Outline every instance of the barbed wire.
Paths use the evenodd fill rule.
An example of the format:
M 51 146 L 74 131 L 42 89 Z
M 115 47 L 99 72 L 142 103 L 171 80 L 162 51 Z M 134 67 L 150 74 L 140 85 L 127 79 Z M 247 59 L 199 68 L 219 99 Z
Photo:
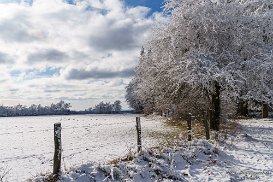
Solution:
M 131 121 L 132 122 L 121 122 L 117 123 L 101 124 L 88 125 L 78 126 L 72 126 L 62 127 L 62 130 L 71 129 L 84 128 L 88 128 L 104 126 L 110 126 L 124 124 L 133 123 L 131 124 L 136 123 Z M 49 127 L 51 128 L 36 130 L 20 131 L 16 132 L 12 132 L 0 133 L 0 136 L 5 135 L 18 134 L 31 133 L 42 132 L 53 131 L 54 129 L 53 127 Z
M 129 125 L 129 129 L 126 129 L 126 134 L 137 135 L 137 133 L 133 134 L 135 127 L 136 122 L 133 120 L 123 122 L 105 123 L 101 123 L 90 121 L 90 124 L 71 126 L 63 126 L 61 130 L 67 131 L 81 128 L 84 129 L 90 128 L 103 127 L 125 125 Z M 107 146 L 103 146 L 89 145 L 88 146 L 82 145 L 77 145 L 71 148 L 63 148 L 63 152 L 62 161 L 68 161 L 75 156 L 86 152 L 92 154 L 95 150 L 100 149 Z M 37 160 L 41 161 L 41 164 L 48 163 L 53 161 L 53 158 L 47 156 L 53 156 L 54 152 L 53 147 L 51 152 L 45 152 L 37 154 L 23 155 L 18 155 L 14 157 L 8 157 L 0 159 L 0 163 L 5 163 L 16 160 L 27 160 L 30 158 L 34 158 Z M 126 156 L 131 152 L 136 153 L 137 149 L 137 146 L 132 140 L 125 137 L 121 140 L 113 141 L 120 143 L 125 143 L 126 147 L 119 148 L 118 154 L 113 153 L 112 157 L 119 159 Z M 17 134 L 22 134 L 22 135 L 30 133 L 49 132 L 54 132 L 53 122 L 52 127 L 43 129 L 37 129 L 36 130 L 34 126 L 31 130 L 24 130 L 22 129 L 18 131 L 14 132 L 7 132 L 1 133 L 0 131 L 0 136 L 12 135 Z M 147 143 L 147 145 L 143 144 L 141 148 L 146 149 L 150 147 Z M 64 168 L 65 166 L 65 162 L 63 162 Z M 114 133 L 112 137 L 116 136 Z M 14 126 L 9 129 L 15 128 Z M 149 139 L 149 136 L 145 136 L 145 138 L 148 137 Z M 106 155 L 105 157 L 110 154 Z M 144 140 L 144 135 L 143 136 Z M 33 146 L 36 147 L 38 146 Z M 109 161 L 112 159 L 108 160 Z
M 102 124 L 86 125 L 80 126 L 74 127 L 76 126 L 68 127 L 62 127 L 63 130 L 71 129 L 86 128 L 91 128 L 101 126 L 108 126 L 115 125 L 126 124 L 131 123 L 129 124 L 134 124 L 134 122 L 130 121 L 131 122 L 125 121 L 127 122 L 119 122 L 106 124 Z M 25 156 L 20 156 L 4 158 L 0 159 L 1 162 L 5 162 L 10 161 L 16 159 L 24 159 L 32 157 L 35 157 L 40 158 L 37 156 L 41 156 L 49 154 L 53 154 L 55 152 L 48 152 L 44 153 L 38 154 L 33 154 Z M 4 135 L 21 134 L 28 133 L 43 132 L 54 131 L 54 130 L 53 126 L 52 128 L 43 129 L 39 130 L 34 130 L 24 131 L 12 132 L 0 133 L 0 135 Z M 84 147 L 79 147 L 75 148 L 76 147 L 72 148 L 65 149 L 65 151 L 70 151 L 77 150 L 82 148 Z M 82 151 L 86 151 L 86 149 L 90 150 L 90 148 L 94 148 L 94 145 L 89 145 L 91 146 L 84 146 L 85 149 Z M 128 141 L 122 140 L 118 141 L 121 142 L 126 142 Z M 133 128 L 131 128 L 128 133 L 130 133 L 130 131 L 133 131 Z

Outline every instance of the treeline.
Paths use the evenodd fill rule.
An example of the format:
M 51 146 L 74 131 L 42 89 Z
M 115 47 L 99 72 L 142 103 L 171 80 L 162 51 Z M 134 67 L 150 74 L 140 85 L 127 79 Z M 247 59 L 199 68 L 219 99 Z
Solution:
M 113 104 L 109 102 L 103 103 L 105 102 L 101 102 L 93 107 L 87 109 L 83 112 L 80 113 L 95 114 L 116 114 L 121 113 L 122 108 L 121 103 L 121 101 L 120 100 L 116 100 Z
M 101 102 L 93 107 L 80 111 L 76 111 L 70 110 L 71 104 L 64 101 L 61 101 L 55 104 L 53 103 L 49 106 L 43 106 L 40 104 L 37 105 L 33 104 L 29 107 L 24 105 L 19 104 L 15 106 L 0 106 L 0 117 L 22 116 L 32 116 L 53 115 L 59 115 L 80 114 L 117 114 L 124 113 L 120 110 L 122 110 L 121 101 L 117 99 L 114 103 L 106 102 Z
M 40 104 L 37 105 L 33 104 L 30 106 L 29 107 L 19 104 L 15 106 L 0 106 L 0 116 L 29 116 L 48 115 L 66 115 L 70 114 L 70 110 L 69 108 L 71 107 L 70 103 L 67 103 L 63 101 L 61 101 L 55 104 L 53 103 L 49 106 L 43 106 Z

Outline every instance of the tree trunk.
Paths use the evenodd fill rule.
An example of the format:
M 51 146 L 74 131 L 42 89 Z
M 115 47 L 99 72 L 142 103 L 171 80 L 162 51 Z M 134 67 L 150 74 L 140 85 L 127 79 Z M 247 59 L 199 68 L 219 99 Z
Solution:
M 208 121 L 208 117 L 205 117 L 205 119 L 203 119 L 203 123 L 205 128 L 206 138 L 208 141 L 210 138 L 209 126 Z
M 268 111 L 269 113 L 268 109 L 269 111 L 268 104 L 264 103 L 262 105 L 262 118 L 267 118 L 269 114 Z
M 211 109 L 209 109 L 208 113 L 209 111 L 209 121 L 210 125 L 209 123 L 210 129 L 214 130 L 213 129 L 215 128 L 213 120 L 213 110 Z
M 248 103 L 245 101 L 240 100 L 238 104 L 238 114 L 242 116 L 248 116 Z
M 212 94 L 212 104 L 213 114 L 211 119 L 212 119 L 211 125 L 212 123 L 211 129 L 218 131 L 219 131 L 220 127 L 220 109 L 221 111 L 220 106 L 220 88 L 221 88 L 218 82 L 215 82 L 215 93 Z
M 193 115 L 189 114 L 187 120 L 188 135 L 188 141 L 191 141 L 192 139 L 192 116 Z

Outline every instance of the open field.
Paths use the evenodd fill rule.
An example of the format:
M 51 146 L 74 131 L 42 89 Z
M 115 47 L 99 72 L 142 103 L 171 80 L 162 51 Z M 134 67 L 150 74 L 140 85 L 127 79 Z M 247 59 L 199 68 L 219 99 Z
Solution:
M 103 163 L 125 155 L 131 150 L 136 152 L 136 138 L 135 119 L 136 115 L 73 115 L 69 116 L 52 116 L 30 117 L 22 117 L 0 118 L 0 176 L 6 171 L 8 172 L 4 179 L 8 181 L 24 181 L 38 174 L 52 171 L 52 162 L 54 150 L 53 135 L 53 124 L 57 122 L 62 122 L 62 139 L 63 149 L 62 170 L 66 170 L 76 165 L 80 165 L 90 161 L 94 161 Z M 150 136 L 150 132 L 156 132 L 165 131 L 162 121 L 144 118 L 141 118 L 142 131 L 143 135 L 143 144 L 144 148 L 156 146 L 157 142 L 156 138 Z
M 165 118 L 155 117 L 141 117 L 143 143 L 144 149 L 153 148 L 147 152 L 141 153 L 125 163 L 121 163 L 116 159 L 136 151 L 136 144 L 135 115 L 77 115 L 71 116 L 25 117 L 0 118 L 0 157 L 0 176 L 7 172 L 3 181 L 25 181 L 38 175 L 52 172 L 53 144 L 53 123 L 62 122 L 62 138 L 63 146 L 62 169 L 62 181 L 81 181 L 111 179 L 115 180 L 111 173 L 107 173 L 108 169 L 115 169 L 123 178 L 132 181 L 146 180 L 151 181 L 159 180 L 171 177 L 187 181 L 237 181 L 253 180 L 264 181 L 270 181 L 273 172 L 271 168 L 272 164 L 272 137 L 273 119 L 251 119 L 229 122 L 222 126 L 221 139 L 217 142 L 213 140 L 205 141 L 203 135 L 202 125 L 193 122 L 194 141 L 190 142 L 186 141 L 185 123 L 163 123 Z M 177 139 L 177 145 L 172 147 L 162 139 Z M 127 170 L 115 166 L 127 166 Z M 40 176 L 38 181 L 43 181 L 44 177 Z

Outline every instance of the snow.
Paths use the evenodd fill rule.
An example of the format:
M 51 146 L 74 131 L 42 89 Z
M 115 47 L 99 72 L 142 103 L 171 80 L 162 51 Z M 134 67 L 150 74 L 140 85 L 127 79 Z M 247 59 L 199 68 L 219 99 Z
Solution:
M 136 151 L 136 115 L 73 115 L 69 116 L 51 116 L 29 117 L 22 117 L 0 118 L 0 177 L 5 171 L 9 171 L 3 180 L 10 181 L 25 181 L 41 173 L 52 172 L 53 168 L 54 142 L 54 123 L 60 122 L 62 125 L 62 165 L 63 172 L 74 166 L 79 166 L 85 163 L 93 161 L 100 163 L 104 163 L 108 161 L 125 155 L 130 151 Z M 142 131 L 142 143 L 144 148 L 157 145 L 157 141 L 149 136 L 149 132 L 166 130 L 161 120 L 156 120 L 149 118 L 145 118 L 141 117 Z
M 241 128 L 240 132 L 233 134 L 229 134 L 227 141 L 221 136 L 219 142 L 212 141 L 208 141 L 201 139 L 190 142 L 183 141 L 177 146 L 173 148 L 167 148 L 160 151 L 154 150 L 146 150 L 136 155 L 133 161 L 121 162 L 115 165 L 103 165 L 95 163 L 87 163 L 65 172 L 61 177 L 61 181 L 68 182 L 75 181 L 79 182 L 92 181 L 140 181 L 144 182 L 161 181 L 219 181 L 223 182 L 238 181 L 259 181 L 263 182 L 272 181 L 273 170 L 272 166 L 273 158 L 272 154 L 273 144 L 272 139 L 273 119 L 254 119 L 250 120 L 240 120 Z M 44 176 L 40 176 L 34 181 L 44 181 Z
M 203 139 L 198 140 L 194 138 L 192 142 L 181 140 L 180 144 L 172 148 L 154 149 L 148 149 L 148 147 L 156 146 L 158 142 L 148 137 L 149 131 L 168 131 L 169 129 L 164 126 L 162 120 L 157 117 L 151 118 L 141 118 L 144 149 L 141 153 L 135 154 L 132 161 L 121 161 L 116 164 L 107 164 L 106 162 L 126 155 L 131 150 L 136 153 L 136 140 L 135 115 L 82 115 L 78 116 L 23 117 L 7 118 L 0 118 L 0 162 L 1 176 L 6 171 L 10 170 L 3 180 L 10 181 L 23 181 L 30 179 L 37 181 L 44 181 L 45 177 L 43 174 L 52 172 L 52 160 L 54 151 L 53 132 L 54 123 L 62 122 L 62 136 L 63 152 L 61 181 L 67 182 L 74 181 L 82 182 L 89 181 L 222 181 L 259 181 L 263 182 L 272 181 L 273 171 L 273 119 L 254 119 L 237 121 L 241 126 L 239 132 L 230 134 L 226 136 L 220 135 L 219 143 L 213 140 L 207 141 Z
M 230 164 L 233 164 L 231 169 L 228 172 L 235 178 L 241 178 L 245 180 L 266 181 L 273 181 L 272 177 L 273 175 L 273 134 L 273 119 L 253 119 L 251 120 L 243 120 L 239 123 L 242 125 L 242 129 L 243 133 L 237 136 L 232 138 L 228 141 L 229 147 L 227 154 L 234 156 L 234 161 Z
M 154 181 L 158 180 L 161 181 L 165 179 L 182 181 L 191 179 L 191 175 L 189 172 L 189 163 L 195 164 L 196 155 L 200 158 L 204 158 L 208 159 L 210 158 L 217 157 L 216 153 L 211 156 L 212 153 L 209 150 L 206 154 L 202 154 L 209 149 L 210 147 L 212 151 L 213 146 L 205 141 L 195 141 L 193 149 L 189 152 L 185 152 L 184 148 L 177 148 L 173 150 L 169 149 L 164 150 L 162 154 L 158 153 L 149 152 L 145 151 L 137 155 L 135 159 L 131 162 L 127 163 L 121 163 L 116 166 L 104 165 L 95 165 L 91 163 L 85 164 L 78 168 L 73 169 L 62 176 L 61 181 L 69 182 L 72 181 L 84 182 L 85 181 L 130 181 Z M 43 177 L 41 177 L 36 179 L 36 181 L 43 181 Z

